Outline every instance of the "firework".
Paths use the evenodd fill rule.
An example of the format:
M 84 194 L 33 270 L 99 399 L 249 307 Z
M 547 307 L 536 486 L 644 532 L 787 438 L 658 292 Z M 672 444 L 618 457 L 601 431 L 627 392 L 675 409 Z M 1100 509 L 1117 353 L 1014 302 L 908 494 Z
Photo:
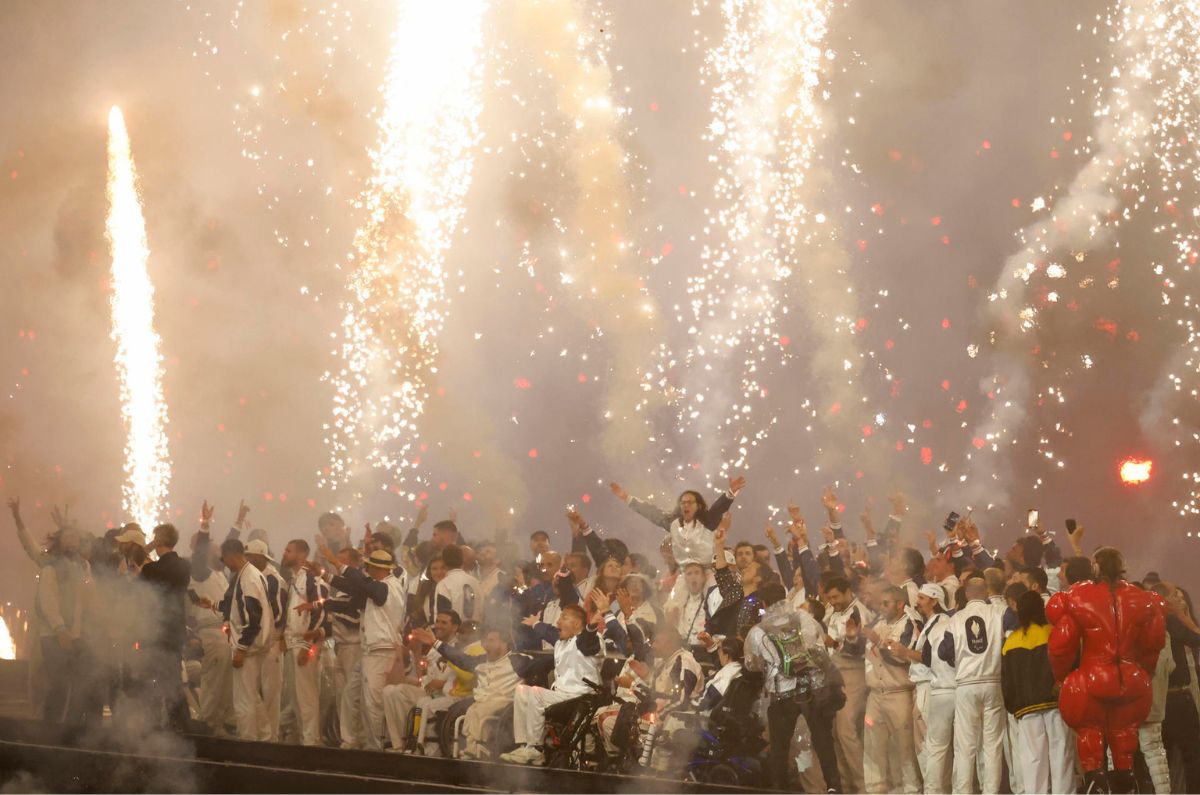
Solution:
M 417 475 L 419 428 L 437 370 L 439 336 L 447 315 L 445 256 L 462 215 L 473 168 L 472 151 L 478 139 L 479 68 L 484 0 L 445 3 L 405 0 L 401 5 L 379 122 L 379 143 L 372 155 L 373 173 L 357 207 L 365 218 L 355 236 L 338 351 L 343 366 L 327 376 L 336 388 L 332 422 L 327 431 L 332 463 L 321 484 L 334 488 L 345 486 L 371 469 L 384 470 L 402 495 L 415 497 L 405 484 Z
M 123 415 L 126 427 L 124 508 L 129 517 L 148 530 L 166 514 L 170 466 L 165 429 L 167 414 L 163 397 L 160 340 L 154 328 L 153 287 L 146 269 L 149 251 L 129 139 L 120 109 L 114 105 L 109 115 L 108 166 L 107 192 L 109 207 L 105 231 L 112 253 L 112 337 L 117 347 L 115 360 L 119 379 Z
M 814 380 L 825 385 L 824 413 L 802 398 L 791 401 L 825 420 L 839 421 L 852 414 L 861 362 L 855 341 L 856 301 L 846 282 L 848 259 L 838 240 L 837 223 L 818 208 L 825 171 L 818 149 L 825 139 L 821 77 L 833 56 L 825 42 L 829 16 L 835 4 L 829 0 L 724 0 L 720 4 L 724 24 L 723 39 L 708 51 L 704 79 L 711 87 L 711 122 L 706 136 L 714 150 L 710 158 L 720 165 L 712 209 L 706 210 L 707 241 L 702 252 L 702 272 L 689 281 L 691 345 L 684 359 L 690 370 L 682 397 L 681 419 L 692 428 L 718 429 L 718 437 L 696 434 L 709 457 L 719 443 L 721 467 L 745 468 L 749 451 L 765 439 L 781 405 L 769 399 L 764 380 L 774 366 L 787 363 L 789 339 L 779 328 L 791 305 L 803 304 L 811 315 Z M 736 393 L 725 394 L 729 371 L 737 373 Z M 728 360 L 729 367 L 714 366 L 713 361 Z
M 561 264 L 561 279 L 581 302 L 581 311 L 587 315 L 592 337 L 606 345 L 611 358 L 603 382 L 606 389 L 603 447 L 610 458 L 623 461 L 632 453 L 640 452 L 652 437 L 648 413 L 657 403 L 647 352 L 654 348 L 658 335 L 658 305 L 645 288 L 631 228 L 635 197 L 630 178 L 635 166 L 626 149 L 622 124 L 629 111 L 616 100 L 609 57 L 612 23 L 603 8 L 591 19 L 576 0 L 527 0 L 518 7 L 518 30 L 535 55 L 537 67 L 553 86 L 558 114 L 566 124 L 563 131 L 547 134 L 556 125 L 544 118 L 534 152 L 548 144 L 561 160 L 563 182 L 572 186 L 569 197 L 559 202 L 548 196 Z

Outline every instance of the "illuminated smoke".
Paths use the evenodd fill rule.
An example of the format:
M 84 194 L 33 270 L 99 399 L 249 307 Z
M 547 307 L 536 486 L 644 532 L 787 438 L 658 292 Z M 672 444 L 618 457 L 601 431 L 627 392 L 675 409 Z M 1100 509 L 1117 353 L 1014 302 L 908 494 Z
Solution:
M 372 153 L 373 173 L 357 207 L 364 219 L 355 237 L 338 352 L 343 366 L 327 376 L 337 389 L 327 438 L 332 462 L 321 484 L 335 489 L 349 485 L 361 497 L 363 483 L 374 468 L 387 474 L 378 484 L 411 498 L 415 496 L 407 482 L 418 478 L 420 425 L 438 370 L 438 339 L 448 312 L 445 257 L 464 211 L 464 199 L 471 182 L 474 149 L 479 137 L 479 56 L 485 0 L 448 3 L 405 0 L 401 5 L 379 122 L 379 143 Z
M 993 373 L 982 381 L 980 390 L 991 397 L 988 412 L 969 437 L 980 452 L 968 452 L 967 471 L 959 477 L 966 504 L 1006 503 L 1011 454 L 1034 402 L 1033 355 L 1042 307 L 1035 298 L 1038 281 L 1071 278 L 1073 264 L 1084 259 L 1087 252 L 1111 242 L 1118 226 L 1145 203 L 1147 197 L 1142 189 L 1156 127 L 1164 122 L 1157 83 L 1163 76 L 1163 49 L 1174 27 L 1168 12 L 1176 3 L 1162 0 L 1138 0 L 1120 3 L 1100 19 L 1098 29 L 1107 30 L 1113 53 L 1112 80 L 1096 93 L 1093 114 L 1097 125 L 1089 144 L 1081 147 L 1091 155 L 1061 196 L 1051 202 L 1039 197 L 1031 207 L 1039 219 L 1018 233 L 1022 248 L 1007 259 L 988 299 L 987 313 L 992 329 Z M 1050 460 L 1057 458 L 1046 435 L 1039 438 L 1039 454 Z M 1129 206 L 1122 206 L 1123 191 L 1135 197 Z M 1062 402 L 1061 390 L 1048 389 Z M 1061 468 L 1066 462 L 1058 456 L 1055 464 Z
M 746 469 L 749 450 L 763 442 L 784 406 L 836 425 L 858 411 L 850 402 L 862 399 L 856 384 L 862 365 L 855 341 L 856 299 L 847 277 L 848 258 L 838 241 L 838 224 L 817 206 L 830 176 L 817 151 L 826 138 L 821 80 L 833 57 L 825 42 L 829 15 L 835 3 L 825 0 L 723 0 L 720 4 L 724 25 L 723 38 L 707 52 L 705 80 L 711 87 L 711 122 L 706 136 L 714 150 L 710 157 L 720 168 L 712 207 L 706 210 L 702 273 L 689 281 L 691 317 L 688 330 L 691 340 L 685 361 L 689 370 L 680 399 L 681 420 L 695 431 L 708 465 L 716 455 L 723 469 Z M 814 380 L 825 390 L 819 404 L 792 394 L 786 402 L 770 396 L 764 382 L 774 368 L 788 363 L 790 340 L 780 325 L 793 306 L 804 306 L 805 348 L 813 353 L 810 364 Z
M 115 359 L 120 385 L 122 411 L 127 431 L 123 510 L 147 531 L 166 515 L 168 486 L 171 473 L 165 429 L 167 414 L 163 394 L 159 338 L 154 328 L 153 287 L 146 269 L 149 251 L 129 139 L 120 109 L 113 105 L 109 117 L 107 198 L 110 205 L 105 228 L 112 255 L 112 338 L 118 346 Z
M 612 25 L 602 8 L 593 20 L 576 0 L 526 0 L 517 6 L 517 29 L 534 54 L 537 67 L 553 85 L 558 113 L 567 123 L 563 131 L 548 136 L 546 120 L 534 151 L 545 145 L 553 148 L 569 188 L 563 201 L 548 197 L 553 206 L 552 223 L 557 231 L 560 278 L 580 301 L 579 311 L 586 317 L 592 338 L 609 351 L 609 364 L 602 382 L 605 387 L 603 449 L 610 460 L 623 462 L 645 449 L 653 435 L 647 414 L 662 402 L 649 367 L 658 337 L 658 305 L 646 290 L 631 225 L 635 197 L 631 179 L 634 166 L 626 149 L 623 122 L 629 111 L 614 98 L 613 70 L 608 61 Z

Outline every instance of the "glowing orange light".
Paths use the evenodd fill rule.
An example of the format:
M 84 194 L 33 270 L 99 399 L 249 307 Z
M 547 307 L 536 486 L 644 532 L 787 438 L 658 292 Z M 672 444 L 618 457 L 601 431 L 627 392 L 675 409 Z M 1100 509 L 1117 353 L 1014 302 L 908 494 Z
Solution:
M 1153 467 L 1153 461 L 1144 459 L 1128 458 L 1120 462 L 1119 474 L 1123 483 L 1131 485 L 1139 485 L 1149 480 Z

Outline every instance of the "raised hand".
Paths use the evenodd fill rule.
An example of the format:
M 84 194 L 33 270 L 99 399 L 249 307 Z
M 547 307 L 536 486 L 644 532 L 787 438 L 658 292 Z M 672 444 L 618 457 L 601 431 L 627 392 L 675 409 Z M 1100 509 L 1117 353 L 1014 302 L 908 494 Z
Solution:
M 365 551 L 369 547 L 372 537 L 372 532 L 371 525 L 368 521 L 364 526 L 365 530 L 362 545 Z
M 316 548 L 319 554 L 336 569 L 339 565 L 335 555 L 328 545 L 327 541 L 322 534 L 318 533 L 314 538 Z
M 414 527 L 418 528 L 422 527 L 428 519 L 429 512 L 428 503 L 423 503 L 419 505 L 418 513 L 414 523 Z
M 832 486 L 827 486 L 823 488 L 821 499 L 822 504 L 832 515 L 836 515 L 838 500 L 835 492 Z
M 1084 526 L 1077 524 L 1075 530 L 1067 532 L 1068 538 L 1074 552 L 1078 555 L 1083 556 L 1083 550 L 1082 543 L 1084 535 Z
M 67 526 L 69 522 L 69 504 L 61 510 L 56 506 L 52 506 L 50 513 L 52 521 L 59 530 Z
M 629 493 L 619 484 L 615 482 L 610 482 L 609 487 L 613 494 L 619 499 L 624 502 L 629 501 Z
M 632 599 L 627 588 L 619 588 L 616 593 L 616 597 L 621 611 L 627 619 L 632 615 L 633 611 Z
M 20 509 L 20 505 L 19 498 L 10 498 L 7 503 L 14 519 L 18 525 L 21 524 Z
M 789 500 L 787 507 L 789 517 L 793 523 L 799 522 L 803 522 L 800 509 L 798 505 L 793 500 Z
M 211 523 L 214 513 L 215 507 L 208 504 L 206 498 L 202 503 L 200 518 L 200 525 L 201 529 L 208 529 Z
M 860 515 L 860 520 L 864 527 L 866 532 L 867 541 L 873 541 L 877 538 L 877 534 L 871 518 L 869 507 L 865 507 Z
M 743 475 L 738 477 L 729 479 L 729 491 L 735 498 L 739 492 L 746 486 L 746 479 Z
M 247 523 L 246 518 L 250 511 L 250 507 L 245 504 L 244 499 L 240 500 L 235 525 L 239 529 L 244 529 Z
M 452 507 L 448 509 L 448 517 L 451 522 L 457 523 L 457 512 L 455 508 Z
M 835 540 L 835 535 L 833 529 L 827 524 L 821 527 L 821 532 L 827 545 L 832 545 Z
M 765 534 L 771 545 L 772 551 L 779 548 L 781 546 L 778 539 L 775 529 L 772 524 L 768 521 L 765 527 Z
M 907 502 L 906 497 L 903 492 L 898 489 L 888 496 L 888 498 L 892 506 L 892 515 L 899 517 L 903 516 L 907 510 Z
M 809 542 L 804 518 L 797 518 L 789 527 L 789 532 L 803 548 L 807 547 Z
M 415 627 L 410 632 L 410 639 L 418 641 L 426 645 L 431 646 L 436 642 L 436 638 L 427 628 L 421 627 Z M 537 616 L 532 617 L 536 619 Z
M 611 604 L 611 598 L 599 588 L 593 588 L 589 594 L 589 598 L 592 602 L 598 612 L 603 613 L 607 612 Z

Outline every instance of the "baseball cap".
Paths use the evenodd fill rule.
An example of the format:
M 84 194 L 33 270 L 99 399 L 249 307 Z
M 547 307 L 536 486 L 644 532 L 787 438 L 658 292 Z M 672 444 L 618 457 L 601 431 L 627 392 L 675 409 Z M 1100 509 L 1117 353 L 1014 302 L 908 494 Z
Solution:
M 941 586 L 933 583 L 926 583 L 919 587 L 918 593 L 934 600 L 945 609 L 945 591 Z
M 245 551 L 246 555 L 262 555 L 270 560 L 269 548 L 266 542 L 260 539 L 255 539 L 250 541 L 246 544 Z

